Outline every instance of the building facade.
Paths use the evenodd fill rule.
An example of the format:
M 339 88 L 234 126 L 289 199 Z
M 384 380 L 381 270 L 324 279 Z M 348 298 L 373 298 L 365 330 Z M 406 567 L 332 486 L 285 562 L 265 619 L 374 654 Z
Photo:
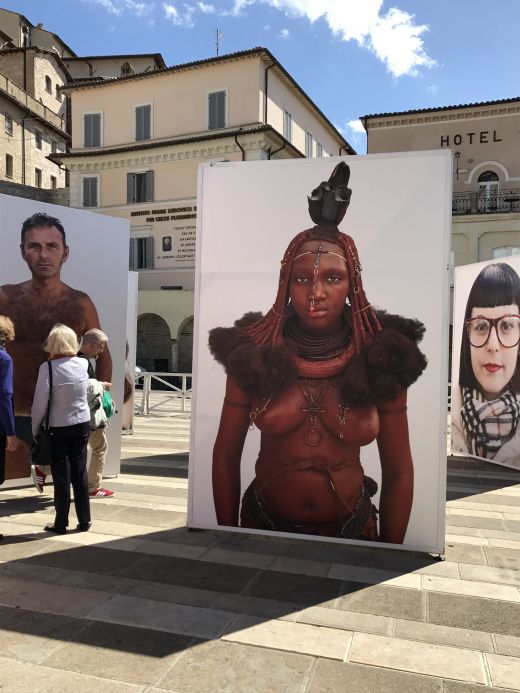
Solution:
M 66 123 L 66 105 L 61 90 L 64 84 L 70 80 L 70 76 L 56 52 L 36 47 L 0 50 L 0 134 L 1 140 L 0 180 L 23 185 L 51 190 L 66 187 L 66 170 L 49 159 L 48 155 L 66 152 L 70 141 Z
M 367 133 L 367 152 L 373 153 L 438 149 L 450 149 L 453 154 L 452 245 L 455 266 L 502 257 L 520 252 L 520 98 L 457 106 L 364 116 L 361 120 Z
M 149 370 L 191 371 L 191 350 L 195 249 L 197 170 L 201 162 L 313 157 L 355 153 L 349 144 L 267 49 L 256 49 L 176 66 L 158 71 L 124 76 L 104 82 L 86 80 L 69 85 L 65 90 L 72 103 L 72 143 L 69 153 L 50 157 L 70 171 L 70 205 L 129 219 L 131 228 L 130 268 L 140 272 L 139 285 L 138 362 Z

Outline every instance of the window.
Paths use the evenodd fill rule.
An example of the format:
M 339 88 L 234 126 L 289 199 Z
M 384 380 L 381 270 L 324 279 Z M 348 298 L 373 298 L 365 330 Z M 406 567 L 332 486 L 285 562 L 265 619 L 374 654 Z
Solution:
M 55 98 L 59 101 L 63 100 L 62 99 L 62 95 L 60 89 L 60 85 L 56 84 L 55 87 Z
M 492 171 L 486 171 L 478 177 L 477 199 L 478 208 L 479 212 L 485 212 L 496 211 L 497 207 L 497 197 L 499 190 L 499 179 L 497 174 Z
M 48 93 L 52 93 L 52 83 L 51 79 L 48 75 L 46 76 L 45 77 L 45 88 Z
M 36 148 L 41 150 L 42 149 L 42 145 L 43 135 L 41 131 L 37 129 L 36 128 L 34 132 L 35 140 L 35 144 Z
M 151 105 L 144 105 L 135 107 L 135 140 L 146 140 L 151 138 Z
M 98 207 L 98 176 L 90 176 L 88 177 L 83 177 L 82 182 L 83 203 L 83 207 Z
M 154 176 L 154 171 L 145 171 L 147 172 L 131 173 L 127 173 L 127 203 L 135 203 L 152 201 L 154 192 L 153 190 Z
M 506 257 L 511 257 L 509 256 L 520 254 L 520 246 L 502 246 L 493 248 L 493 259 L 496 259 Z
M 135 71 L 129 62 L 125 62 L 121 67 L 121 75 L 124 76 L 134 74 Z
M 208 129 L 217 129 L 226 127 L 226 91 L 217 91 L 208 93 Z
M 313 137 L 311 133 L 307 132 L 306 135 L 306 157 L 308 158 L 312 158 L 313 154 Z
M 101 147 L 101 113 L 89 113 L 84 115 L 84 147 Z
M 316 146 L 316 156 L 319 158 L 323 157 L 323 146 L 319 143 L 317 143 Z
M 57 179 L 55 176 L 51 175 L 50 178 L 51 189 L 55 190 L 57 187 Z
M 283 134 L 285 138 L 289 141 L 291 141 L 292 135 L 292 116 L 288 111 L 284 111 Z
M 13 156 L 9 154 L 5 154 L 5 173 L 6 177 L 11 178 L 13 177 Z
M 41 188 L 42 186 L 42 170 L 38 168 L 35 168 L 34 179 L 35 177 L 35 187 Z
M 153 269 L 153 256 L 154 240 L 152 236 L 136 238 L 130 238 L 129 267 L 130 270 L 146 269 Z
M 14 134 L 13 133 L 13 119 L 11 115 L 6 113 L 5 114 L 5 132 L 10 135 Z

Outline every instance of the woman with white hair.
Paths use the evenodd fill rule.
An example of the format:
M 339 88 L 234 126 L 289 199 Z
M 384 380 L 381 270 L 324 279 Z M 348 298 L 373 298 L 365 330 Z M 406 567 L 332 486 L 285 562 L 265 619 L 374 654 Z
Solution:
M 54 523 L 45 526 L 46 531 L 63 534 L 67 531 L 70 502 L 70 486 L 72 482 L 79 531 L 88 531 L 91 525 L 87 476 L 87 446 L 90 430 L 90 412 L 87 400 L 87 360 L 77 357 L 78 341 L 75 332 L 65 325 L 57 324 L 52 329 L 43 346 L 49 359 L 40 366 L 31 412 L 33 437 L 37 439 L 46 417 L 49 391 L 51 396 L 50 401 L 49 427 L 52 443 L 52 456 L 51 469 L 54 485 L 54 502 L 56 513 Z

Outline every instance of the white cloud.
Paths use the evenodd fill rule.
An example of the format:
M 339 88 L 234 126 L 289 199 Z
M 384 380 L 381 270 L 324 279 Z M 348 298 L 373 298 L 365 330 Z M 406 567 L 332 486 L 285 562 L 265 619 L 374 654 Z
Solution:
M 338 126 L 336 127 L 342 135 L 356 148 L 366 142 L 366 132 L 360 120 L 358 118 L 345 122 L 344 127 Z
M 425 25 L 416 24 L 414 15 L 394 7 L 383 13 L 383 0 L 323 0 L 319 3 L 315 0 L 234 0 L 232 14 L 237 15 L 256 2 L 261 2 L 295 17 L 306 18 L 312 23 L 321 18 L 326 21 L 332 33 L 344 41 L 356 41 L 359 46 L 369 50 L 384 63 L 388 71 L 395 77 L 406 75 L 417 75 L 419 68 L 432 68 L 437 63 L 427 54 L 422 36 L 429 28 Z
M 108 12 L 117 16 L 121 16 L 126 13 L 132 14 L 137 17 L 142 17 L 151 13 L 155 7 L 155 3 L 151 2 L 139 2 L 136 0 L 83 0 L 83 2 L 99 5 L 102 7 Z
M 365 134 L 365 129 L 360 119 L 349 120 L 345 125 L 346 129 L 350 130 L 352 133 L 361 134 Z
M 436 94 L 438 91 L 438 86 L 434 84 L 427 87 L 427 89 L 428 93 L 432 94 Z
M 193 15 L 196 9 L 194 6 L 183 4 L 183 10 L 179 11 L 173 4 L 163 2 L 163 10 L 166 17 L 169 20 L 176 26 L 181 26 L 185 28 L 191 28 L 194 26 Z
M 286 28 L 285 28 L 280 31 L 279 36 L 280 38 L 285 39 L 289 38 L 290 34 L 289 30 Z
M 197 2 L 196 5 L 200 12 L 201 12 L 205 14 L 212 14 L 216 12 L 214 5 L 210 4 L 206 4 L 203 2 Z

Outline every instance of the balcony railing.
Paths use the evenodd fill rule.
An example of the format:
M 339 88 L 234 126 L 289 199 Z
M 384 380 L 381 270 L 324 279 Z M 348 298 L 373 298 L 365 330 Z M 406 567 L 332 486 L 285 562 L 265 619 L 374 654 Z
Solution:
M 454 193 L 452 200 L 452 215 L 506 213 L 513 212 L 520 212 L 520 189 L 511 189 L 494 193 L 488 192 L 480 192 Z
M 61 131 L 66 135 L 66 131 L 64 118 L 49 109 L 26 92 L 4 75 L 0 75 L 0 92 L 7 94 L 31 112 L 38 118 L 50 124 L 55 128 Z

